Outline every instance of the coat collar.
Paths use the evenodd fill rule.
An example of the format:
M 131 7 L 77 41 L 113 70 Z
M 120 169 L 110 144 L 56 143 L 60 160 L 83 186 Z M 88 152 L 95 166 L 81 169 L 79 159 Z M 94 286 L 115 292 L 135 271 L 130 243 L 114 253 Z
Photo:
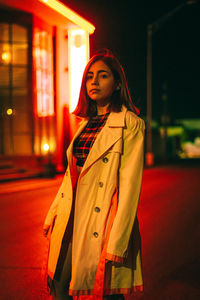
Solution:
M 106 123 L 106 126 L 111 127 L 125 127 L 125 116 L 127 109 L 125 106 L 122 106 L 122 111 L 120 112 L 111 112 Z
M 105 125 L 100 132 L 97 137 L 94 143 L 86 160 L 82 169 L 81 174 L 85 173 L 85 172 L 94 162 L 105 154 L 112 146 L 115 143 L 122 137 L 122 128 L 125 127 L 125 117 L 127 109 L 125 106 L 122 106 L 122 111 L 117 113 L 115 112 L 111 112 L 107 120 Z M 82 131 L 88 122 L 88 119 L 81 124 L 81 125 L 77 131 L 67 151 L 67 154 L 69 165 L 72 168 L 73 145 L 74 141 L 79 135 Z

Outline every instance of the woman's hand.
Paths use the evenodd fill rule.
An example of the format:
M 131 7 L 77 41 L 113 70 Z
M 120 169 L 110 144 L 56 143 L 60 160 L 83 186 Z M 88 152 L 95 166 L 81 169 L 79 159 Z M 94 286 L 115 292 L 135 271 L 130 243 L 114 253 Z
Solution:
M 43 229 L 43 233 L 44 237 L 47 237 L 49 231 L 50 225 L 44 225 Z

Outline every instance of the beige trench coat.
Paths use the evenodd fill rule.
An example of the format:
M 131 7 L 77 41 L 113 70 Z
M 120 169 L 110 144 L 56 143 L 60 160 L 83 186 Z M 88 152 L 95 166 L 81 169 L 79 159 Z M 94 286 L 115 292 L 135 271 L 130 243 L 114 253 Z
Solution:
M 51 206 L 45 221 L 45 225 L 51 225 L 55 219 L 53 230 L 50 239 L 50 246 L 48 262 L 48 273 L 51 278 L 54 276 L 64 233 L 68 222 L 73 201 L 75 201 L 74 224 L 72 248 L 72 274 L 69 293 L 73 295 L 90 295 L 99 293 L 110 294 L 118 293 L 129 294 L 136 290 L 142 290 L 143 283 L 142 279 L 140 249 L 140 237 L 138 223 L 136 216 L 141 187 L 143 166 L 143 157 L 144 121 L 124 107 L 120 113 L 111 112 L 105 125 L 97 137 L 78 178 L 75 200 L 73 197 L 73 186 L 76 181 L 76 173 L 73 164 L 73 142 L 86 125 L 88 121 L 84 121 L 75 135 L 67 151 L 68 165 L 63 181 L 54 201 Z M 107 228 L 112 211 L 113 201 L 113 195 L 117 196 L 117 209 L 109 234 Z M 106 263 L 100 265 L 102 249 L 106 253 L 104 257 Z M 104 244 L 107 238 L 106 250 Z M 97 272 L 99 266 L 101 270 Z

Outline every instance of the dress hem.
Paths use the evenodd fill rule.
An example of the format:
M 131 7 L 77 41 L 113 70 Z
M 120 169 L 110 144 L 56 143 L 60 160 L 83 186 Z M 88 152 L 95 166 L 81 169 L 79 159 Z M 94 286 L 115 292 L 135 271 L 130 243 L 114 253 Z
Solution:
M 127 295 L 137 292 L 143 292 L 143 285 L 137 285 L 139 286 L 134 286 L 131 288 L 122 288 L 108 289 L 104 289 L 103 294 L 104 295 L 122 294 Z M 72 296 L 90 295 L 95 295 L 93 289 L 87 290 L 75 290 L 69 289 L 69 295 Z
M 106 255 L 105 259 L 107 259 L 107 260 L 119 263 L 122 263 L 123 264 L 125 260 L 125 259 L 126 258 L 122 257 L 108 253 L 106 253 Z

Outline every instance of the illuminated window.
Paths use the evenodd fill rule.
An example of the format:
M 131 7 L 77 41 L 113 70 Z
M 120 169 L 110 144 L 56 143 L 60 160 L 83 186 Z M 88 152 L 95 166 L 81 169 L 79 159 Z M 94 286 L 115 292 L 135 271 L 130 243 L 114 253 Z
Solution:
M 45 31 L 36 31 L 34 37 L 34 55 L 35 61 L 36 83 L 36 90 L 37 106 L 37 110 L 38 116 L 49 116 L 54 115 L 54 110 L 53 87 L 53 58 L 52 39 L 52 35 Z
M 27 24 L 21 20 L 21 15 L 19 20 L 17 16 L 13 17 L 13 22 L 6 16 L 10 14 L 10 10 L 7 14 L 0 11 L 0 91 L 0 111 L 1 115 L 0 122 L 0 137 L 1 139 L 0 154 L 7 155 L 27 155 L 32 154 L 32 105 L 30 95 L 32 91 L 32 88 L 29 83 L 31 76 L 31 59 L 29 55 L 31 47 L 31 30 L 29 26 L 29 19 L 27 18 Z
M 77 104 L 79 95 L 82 78 L 83 72 L 89 58 L 89 33 L 81 29 L 70 29 L 68 33 L 69 41 L 69 77 L 70 83 L 69 81 L 70 89 L 70 112 L 72 112 L 75 108 Z

